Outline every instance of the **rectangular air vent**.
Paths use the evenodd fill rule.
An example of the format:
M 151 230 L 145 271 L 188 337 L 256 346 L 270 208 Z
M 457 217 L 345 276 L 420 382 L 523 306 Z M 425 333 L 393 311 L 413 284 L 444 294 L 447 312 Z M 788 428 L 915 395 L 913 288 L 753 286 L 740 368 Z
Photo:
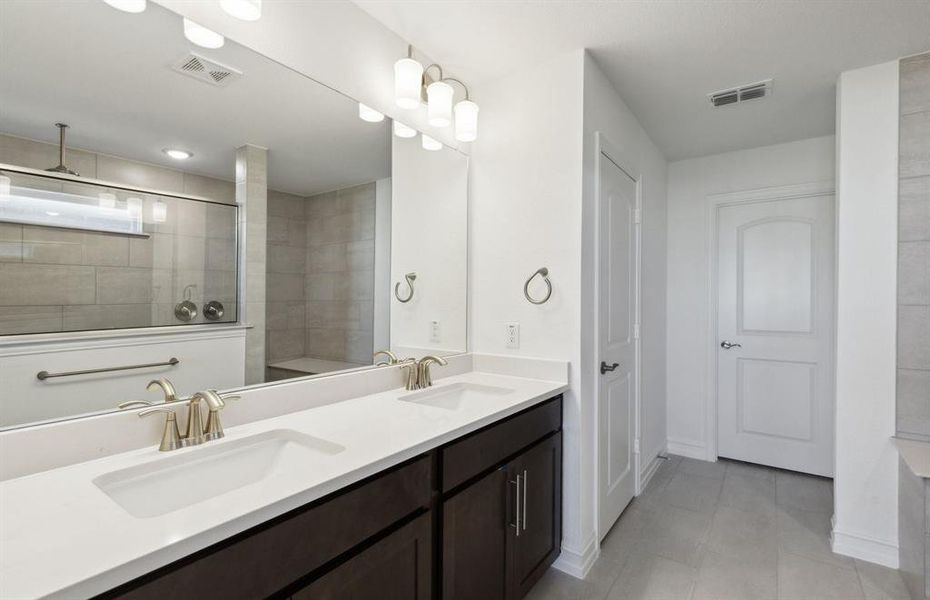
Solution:
M 772 80 L 769 79 L 764 81 L 715 92 L 707 95 L 714 108 L 743 102 L 756 99 L 764 98 L 772 93 Z
M 225 86 L 242 76 L 242 71 L 224 65 L 195 53 L 190 53 L 180 58 L 172 64 L 172 69 L 178 72 L 215 86 Z

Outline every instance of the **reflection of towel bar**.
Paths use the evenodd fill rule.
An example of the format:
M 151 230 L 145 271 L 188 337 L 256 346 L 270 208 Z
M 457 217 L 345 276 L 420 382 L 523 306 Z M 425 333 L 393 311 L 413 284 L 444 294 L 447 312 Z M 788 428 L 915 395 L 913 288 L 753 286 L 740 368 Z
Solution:
M 47 371 L 41 371 L 36 375 L 37 379 L 42 380 L 53 378 L 109 372 L 149 368 L 167 366 L 174 366 L 180 363 L 180 360 L 172 356 L 168 361 L 156 363 L 141 364 L 103 368 L 56 373 L 50 373 Z
M 530 303 L 538 305 L 544 304 L 550 299 L 552 292 L 552 284 L 548 277 L 549 272 L 547 267 L 542 267 L 532 274 L 526 281 L 524 287 L 524 294 L 526 298 Z M 541 276 L 547 287 L 547 292 L 544 298 L 540 300 L 536 300 L 531 297 L 529 293 L 529 286 L 532 281 L 537 275 Z
M 401 283 L 399 282 L 395 284 L 394 293 L 397 300 L 402 303 L 407 303 L 413 298 L 414 292 L 413 283 L 416 279 L 417 275 L 415 272 L 410 272 L 405 275 L 405 279 L 409 288 L 409 293 L 406 298 L 401 298 L 399 291 Z

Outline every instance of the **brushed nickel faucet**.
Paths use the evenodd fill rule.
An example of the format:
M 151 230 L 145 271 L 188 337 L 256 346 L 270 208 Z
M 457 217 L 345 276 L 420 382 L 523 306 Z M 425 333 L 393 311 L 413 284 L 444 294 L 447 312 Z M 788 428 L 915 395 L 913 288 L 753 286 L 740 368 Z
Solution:
M 430 370 L 430 366 L 434 363 L 444 366 L 448 364 L 446 360 L 441 357 L 430 355 L 426 355 L 418 361 L 410 358 L 408 364 L 403 365 L 408 369 L 407 375 L 406 388 L 409 391 L 421 389 L 432 386 L 432 382 Z
M 381 350 L 374 352 L 373 357 L 376 361 L 374 366 L 386 366 L 398 364 L 401 362 L 395 353 L 389 350 Z M 381 355 L 385 356 L 389 359 L 386 361 L 377 361 L 378 356 L 382 356 Z

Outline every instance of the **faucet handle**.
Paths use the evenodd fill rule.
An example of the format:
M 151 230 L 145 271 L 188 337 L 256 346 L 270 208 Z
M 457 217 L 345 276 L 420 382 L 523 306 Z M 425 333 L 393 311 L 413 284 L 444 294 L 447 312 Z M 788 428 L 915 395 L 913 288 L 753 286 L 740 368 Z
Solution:
M 150 381 L 145 388 L 150 391 L 156 387 L 160 388 L 164 395 L 165 403 L 178 401 L 176 390 L 173 384 L 166 378 L 162 378 Z
M 143 400 L 133 400 L 129 401 L 123 402 L 117 405 L 117 408 L 121 410 L 143 406 L 152 406 L 155 404 L 151 402 Z
M 138 413 L 139 418 L 158 413 L 166 413 L 167 416 L 159 447 L 159 451 L 170 451 L 182 447 L 183 442 L 178 427 L 176 414 L 174 410 L 168 408 L 158 407 L 144 409 Z
M 209 408 L 206 424 L 203 429 L 203 435 L 206 440 L 218 439 L 224 437 L 224 432 L 220 418 L 219 411 L 225 407 L 225 401 L 230 400 L 237 400 L 241 397 L 237 395 L 222 396 L 215 390 L 207 390 L 200 392 L 194 395 L 203 398 Z

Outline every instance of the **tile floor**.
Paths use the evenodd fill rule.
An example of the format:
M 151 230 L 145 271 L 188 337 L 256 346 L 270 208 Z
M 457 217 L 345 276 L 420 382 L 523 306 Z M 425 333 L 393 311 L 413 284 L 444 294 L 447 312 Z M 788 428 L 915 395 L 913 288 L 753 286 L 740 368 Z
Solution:
M 642 496 L 635 499 L 603 541 L 601 558 L 583 582 L 551 568 L 526 598 L 530 600 L 906 600 L 910 599 L 898 571 L 831 553 L 829 543 L 830 521 L 833 505 L 832 480 L 732 461 L 706 462 L 672 456 L 658 471 Z

